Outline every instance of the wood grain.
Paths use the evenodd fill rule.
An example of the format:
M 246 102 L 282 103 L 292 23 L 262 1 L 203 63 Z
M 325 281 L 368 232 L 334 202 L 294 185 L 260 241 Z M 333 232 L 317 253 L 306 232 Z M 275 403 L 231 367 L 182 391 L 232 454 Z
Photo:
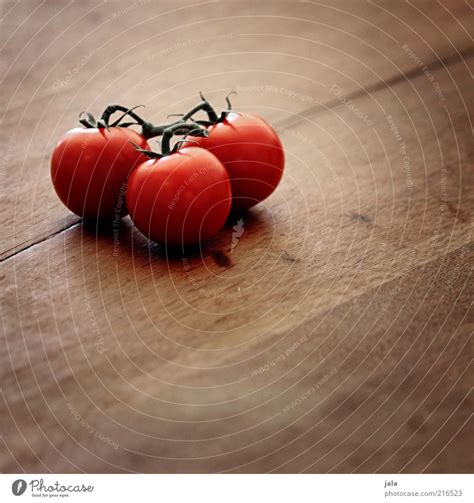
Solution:
M 233 88 L 240 92 L 236 102 L 241 109 L 256 110 L 277 124 L 286 125 L 298 122 L 303 112 L 311 114 L 339 102 L 340 96 L 361 95 L 375 88 L 421 73 L 424 64 L 431 70 L 468 55 L 472 49 L 473 8 L 466 2 L 357 2 L 345 1 L 322 3 L 281 1 L 275 2 L 181 2 L 140 0 L 136 2 L 3 2 L 1 39 L 2 89 L 0 101 L 4 131 L 0 143 L 4 154 L 1 165 L 3 202 L 0 215 L 4 228 L 1 237 L 0 258 L 5 258 L 79 221 L 57 201 L 49 177 L 49 155 L 60 136 L 76 124 L 78 113 L 84 109 L 99 114 L 107 103 L 146 104 L 146 115 L 156 122 L 164 121 L 167 114 L 187 109 L 196 102 L 197 90 L 202 89 L 215 103 L 223 103 L 223 96 Z
M 74 223 L 56 203 L 44 179 L 45 165 L 27 171 L 22 161 L 8 176 L 18 188 L 33 172 L 38 179 L 34 200 L 43 202 L 36 228 L 27 233 L 22 223 L 32 211 L 7 202 L 7 210 L 16 215 L 16 236 L 7 241 L 8 254 L 27 246 L 0 264 L 6 287 L 2 293 L 2 316 L 5 336 L 1 358 L 2 472 L 65 472 L 469 472 L 474 468 L 469 440 L 472 435 L 472 298 L 473 230 L 472 43 L 468 34 L 470 10 L 468 3 L 358 4 L 347 2 L 341 8 L 304 4 L 243 5 L 250 18 L 207 23 L 211 32 L 288 33 L 291 41 L 277 42 L 273 36 L 239 38 L 237 54 L 229 60 L 225 43 L 207 55 L 216 70 L 210 96 L 216 96 L 235 83 L 236 68 L 245 86 L 270 84 L 311 96 L 311 103 L 272 92 L 241 91 L 243 107 L 256 107 L 276 124 L 287 151 L 287 171 L 279 191 L 245 216 L 244 233 L 231 251 L 233 219 L 212 243 L 181 255 L 149 243 L 125 219 L 117 234 L 113 229 Z M 47 121 L 28 141 L 42 152 L 38 162 L 49 154 L 49 140 L 72 119 L 79 103 L 95 108 L 124 84 L 122 98 L 135 94 L 127 69 L 131 58 L 123 38 L 109 69 L 116 78 L 95 95 L 81 86 L 108 82 L 96 63 L 70 83 L 73 88 L 43 102 L 44 115 L 31 112 L 37 123 Z M 159 79 L 149 67 L 149 82 L 159 82 L 156 93 L 141 91 L 150 109 L 187 107 L 203 73 L 194 46 L 173 51 L 188 54 L 189 65 L 177 67 L 183 78 L 179 85 L 171 84 L 171 62 L 167 59 Z M 114 34 L 142 21 L 145 6 L 118 18 Z M 452 59 L 422 71 L 400 46 L 406 42 L 421 60 Z M 299 64 L 297 57 L 261 57 L 264 50 L 309 53 L 313 62 Z M 189 22 L 212 19 L 205 6 L 187 12 Z M 138 33 L 146 40 L 157 26 L 146 20 Z M 331 28 L 307 28 L 303 13 Z M 50 57 L 58 59 L 67 51 L 54 42 Z M 222 3 L 213 12 L 222 18 L 232 4 Z M 257 13 L 276 14 L 268 25 Z M 300 40 L 312 36 L 329 47 Z M 175 12 L 168 22 L 185 25 Z M 66 223 L 72 227 L 53 236 Z M 24 159 L 33 160 L 29 146 Z M 279 8 L 286 16 L 280 25 Z

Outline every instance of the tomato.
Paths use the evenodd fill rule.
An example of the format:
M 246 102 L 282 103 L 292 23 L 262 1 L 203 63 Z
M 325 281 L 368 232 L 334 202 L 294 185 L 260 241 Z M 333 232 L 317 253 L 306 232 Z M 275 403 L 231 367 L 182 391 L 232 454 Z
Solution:
M 233 207 L 237 209 L 246 209 L 251 207 L 268 197 L 276 189 L 283 175 L 285 159 L 283 147 L 277 134 L 271 126 L 262 118 L 253 114 L 233 112 L 229 96 L 236 93 L 232 91 L 226 98 L 228 109 L 223 111 L 220 117 L 200 92 L 201 102 L 181 118 L 184 122 L 189 119 L 196 113 L 200 111 L 206 112 L 209 120 L 195 122 L 208 128 L 206 137 L 196 138 L 196 143 L 215 154 L 227 169 L 231 180 L 233 197 Z
M 126 197 L 127 207 L 133 222 L 139 230 L 153 241 L 160 242 L 175 246 L 180 245 L 191 245 L 213 237 L 223 226 L 230 212 L 232 196 L 229 177 L 221 162 L 211 152 L 198 147 L 190 146 L 170 153 L 159 159 L 150 159 L 136 168 L 128 181 Z
M 128 176 L 136 166 L 147 159 L 144 155 L 136 150 L 130 141 L 143 148 L 149 148 L 146 139 L 134 130 L 123 127 L 106 127 L 73 128 L 63 136 L 55 147 L 51 161 L 51 174 L 54 187 L 61 201 L 72 211 L 79 216 L 87 218 L 112 218 L 118 215 L 122 216 L 126 214 L 126 206 L 122 196 Z
M 228 171 L 231 180 L 234 208 L 243 209 L 249 208 L 260 202 L 272 194 L 282 178 L 285 160 L 283 147 L 278 136 L 268 123 L 258 116 L 246 113 L 240 114 L 229 112 L 223 120 L 212 125 L 208 126 L 208 136 L 194 139 L 200 146 L 208 150 L 218 157 Z

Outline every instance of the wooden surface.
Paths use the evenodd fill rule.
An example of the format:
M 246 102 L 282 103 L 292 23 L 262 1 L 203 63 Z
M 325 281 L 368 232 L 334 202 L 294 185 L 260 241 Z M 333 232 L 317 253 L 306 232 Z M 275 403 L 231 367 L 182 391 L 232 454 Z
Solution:
M 472 472 L 472 294 L 474 174 L 473 128 L 474 8 L 472 1 L 408 2 L 173 2 L 1 2 L 2 182 L 0 273 L 2 280 L 1 416 L 0 471 L 11 472 Z M 279 130 L 287 153 L 286 173 L 277 193 L 244 216 L 244 233 L 231 251 L 233 218 L 212 243 L 181 256 L 149 243 L 125 218 L 119 232 L 83 224 L 57 201 L 49 177 L 49 155 L 60 134 L 75 125 L 79 111 L 100 112 L 108 102 L 146 105 L 146 116 L 158 123 L 169 113 L 189 109 L 201 89 L 219 108 L 227 91 L 238 90 L 234 108 L 261 113 Z

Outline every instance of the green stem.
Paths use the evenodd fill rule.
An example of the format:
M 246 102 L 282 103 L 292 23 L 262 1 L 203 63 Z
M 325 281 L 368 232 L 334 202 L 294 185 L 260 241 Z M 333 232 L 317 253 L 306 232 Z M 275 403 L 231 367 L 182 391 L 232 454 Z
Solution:
M 170 142 L 172 138 L 175 134 L 181 134 L 200 133 L 195 136 L 201 135 L 204 136 L 207 132 L 194 123 L 188 123 L 180 122 L 172 125 L 164 130 L 161 145 L 162 143 L 162 154 L 165 155 L 171 153 Z
M 196 106 L 188 112 L 182 116 L 182 120 L 185 121 L 192 118 L 194 114 L 200 111 L 205 111 L 208 115 L 208 121 L 195 121 L 198 123 L 205 125 L 212 125 L 217 123 L 223 121 L 232 110 L 232 106 L 229 97 L 234 94 L 238 94 L 234 91 L 231 91 L 225 98 L 228 108 L 227 110 L 223 111 L 220 117 L 219 117 L 214 109 L 207 100 L 206 100 L 201 92 L 199 93 L 201 98 L 202 102 Z
M 146 121 L 131 109 L 117 104 L 109 105 L 104 111 L 100 121 L 98 121 L 98 127 L 108 127 L 111 115 L 119 111 L 125 113 L 111 126 L 118 126 L 121 119 L 126 115 L 135 120 L 137 124 L 141 126 L 142 130 L 142 136 L 147 139 L 162 135 L 165 129 L 169 128 L 172 124 L 167 124 L 159 126 L 155 126 L 151 123 Z
M 142 125 L 143 136 L 147 139 L 154 138 L 152 137 L 162 136 L 165 131 L 170 128 L 182 122 L 181 120 L 172 123 L 156 126 L 151 125 L 153 124 L 148 123 L 150 127 L 143 127 Z
M 203 100 L 200 104 L 197 105 L 182 117 L 182 120 L 185 121 L 191 118 L 196 113 L 200 111 L 205 111 L 207 114 L 210 122 L 215 123 L 218 121 L 218 115 L 210 104 L 207 100 Z
M 102 115 L 101 119 L 105 125 L 109 126 L 109 122 L 111 115 L 119 111 L 124 112 L 124 115 L 127 115 L 134 119 L 139 125 L 143 126 L 146 122 L 138 115 L 132 109 L 125 107 L 121 105 L 116 104 L 107 106 Z

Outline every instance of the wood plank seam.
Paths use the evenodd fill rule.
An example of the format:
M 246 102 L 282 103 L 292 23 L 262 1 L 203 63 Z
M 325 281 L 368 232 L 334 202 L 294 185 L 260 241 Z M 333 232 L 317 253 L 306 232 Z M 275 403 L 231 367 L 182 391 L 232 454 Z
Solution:
M 32 243 L 16 251 L 10 255 L 0 258 L 0 264 L 10 259 L 23 252 L 27 251 L 32 248 L 54 237 L 59 234 L 68 230 L 80 224 L 83 220 L 77 221 L 79 222 L 74 221 L 60 229 L 39 240 Z

